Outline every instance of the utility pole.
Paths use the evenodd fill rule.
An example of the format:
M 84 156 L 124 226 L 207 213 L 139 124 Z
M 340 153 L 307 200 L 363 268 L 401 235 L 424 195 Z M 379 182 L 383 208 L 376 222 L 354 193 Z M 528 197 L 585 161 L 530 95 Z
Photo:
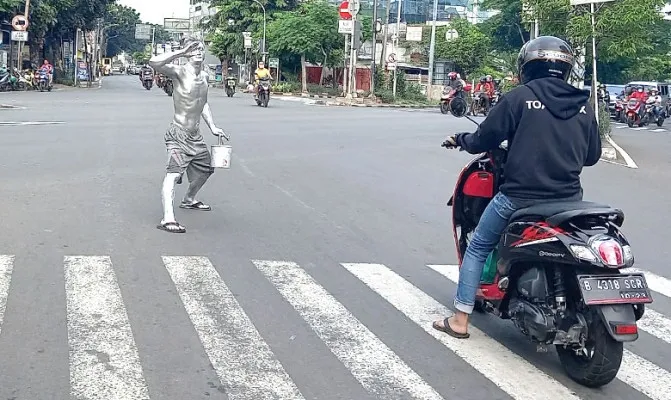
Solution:
M 597 63 L 596 48 L 596 44 L 595 13 L 595 4 L 592 2 L 590 5 L 591 22 L 592 36 L 592 65 L 593 69 L 592 76 L 592 82 L 591 86 L 592 90 L 592 94 L 594 102 L 594 109 L 597 126 L 599 123 L 599 108 L 597 90 Z
M 370 89 L 370 93 L 371 97 L 374 97 L 375 84 L 376 66 L 376 49 L 377 33 L 376 29 L 377 25 L 377 18 L 378 0 L 374 0 L 373 5 L 372 30 L 372 53 L 371 68 Z
M 436 26 L 437 14 L 438 0 L 434 0 L 433 5 L 433 13 L 431 35 L 430 43 L 429 62 L 428 82 L 427 89 L 427 99 L 431 99 L 432 90 L 433 82 L 434 68 L 435 46 Z
M 397 13 L 396 30 L 396 34 L 394 42 L 394 53 L 396 54 L 398 51 L 398 44 L 400 40 L 400 27 L 401 5 L 401 0 L 396 0 L 397 4 Z M 396 98 L 397 84 L 398 68 L 398 64 L 396 64 L 396 68 L 394 69 L 393 84 L 393 97 Z
M 22 56 L 24 44 L 26 42 L 19 42 L 18 51 L 17 64 L 18 62 L 17 68 L 22 71 Z M 29 16 L 30 6 L 30 0 L 26 0 L 24 12 L 24 16 L 25 16 L 28 27 L 30 26 L 30 20 Z M 10 40 L 11 42 L 11 38 L 10 36 Z
M 386 57 L 388 31 L 391 0 L 387 0 L 386 4 L 385 13 L 385 25 L 383 33 L 382 46 L 381 56 L 379 65 L 385 65 Z

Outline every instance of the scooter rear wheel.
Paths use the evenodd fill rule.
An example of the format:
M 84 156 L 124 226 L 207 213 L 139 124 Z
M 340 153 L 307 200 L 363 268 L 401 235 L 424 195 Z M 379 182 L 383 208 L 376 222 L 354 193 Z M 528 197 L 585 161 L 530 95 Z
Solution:
M 613 339 L 608 332 L 603 322 L 595 310 L 589 309 L 585 317 L 588 322 L 588 335 L 585 348 L 588 354 L 577 355 L 573 349 L 557 345 L 556 348 L 559 359 L 567 374 L 571 379 L 584 386 L 592 388 L 596 388 L 606 385 L 616 378 L 621 365 L 623 354 L 623 343 Z

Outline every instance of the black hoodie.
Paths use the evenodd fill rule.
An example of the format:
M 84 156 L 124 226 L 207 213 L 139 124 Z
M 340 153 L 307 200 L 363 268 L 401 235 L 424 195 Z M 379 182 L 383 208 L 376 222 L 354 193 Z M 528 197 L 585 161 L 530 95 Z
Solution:
M 508 140 L 508 154 L 504 169 L 506 178 L 500 189 L 502 193 L 521 204 L 537 200 L 582 200 L 580 176 L 583 167 L 595 165 L 601 156 L 601 141 L 593 109 L 589 104 L 589 91 L 580 90 L 557 78 L 535 79 L 508 92 L 492 110 L 475 133 L 458 134 L 457 143 L 469 153 L 476 154 L 496 148 L 503 140 Z

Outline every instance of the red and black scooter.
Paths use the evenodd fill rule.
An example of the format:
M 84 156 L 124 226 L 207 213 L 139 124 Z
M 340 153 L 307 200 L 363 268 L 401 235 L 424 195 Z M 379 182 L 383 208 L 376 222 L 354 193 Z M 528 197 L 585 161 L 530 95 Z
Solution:
M 624 220 L 624 212 L 606 205 L 580 201 L 576 202 L 550 202 L 515 211 L 496 249 L 489 255 L 482 276 L 475 310 L 511 320 L 527 338 L 541 346 L 555 345 L 561 363 L 571 379 L 587 387 L 601 387 L 616 378 L 623 356 L 623 343 L 638 339 L 637 321 L 644 315 L 644 304 L 653 302 L 644 274 L 622 271 L 635 263 L 629 242 L 620 230 Z M 447 204 L 452 207 L 453 231 L 460 265 L 472 234 L 484 210 L 505 179 L 505 164 L 508 143 L 504 142 L 498 149 L 479 155 L 466 165 L 459 176 L 452 196 Z M 451 113 L 457 117 L 465 117 L 465 104 L 459 105 L 459 99 L 452 99 Z

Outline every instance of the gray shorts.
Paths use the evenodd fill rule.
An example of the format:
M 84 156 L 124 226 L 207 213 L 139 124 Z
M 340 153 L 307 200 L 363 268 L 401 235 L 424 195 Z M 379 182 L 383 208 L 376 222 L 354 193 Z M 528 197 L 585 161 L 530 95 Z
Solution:
M 203 175 L 209 175 L 213 173 L 214 169 L 211 165 L 211 157 L 208 147 L 198 129 L 192 132 L 187 131 L 173 123 L 171 123 L 164 136 L 168 155 L 169 156 L 166 168 L 168 173 L 177 173 L 182 174 L 186 171 L 189 181 L 193 181 Z M 181 175 L 179 181 L 181 184 Z

